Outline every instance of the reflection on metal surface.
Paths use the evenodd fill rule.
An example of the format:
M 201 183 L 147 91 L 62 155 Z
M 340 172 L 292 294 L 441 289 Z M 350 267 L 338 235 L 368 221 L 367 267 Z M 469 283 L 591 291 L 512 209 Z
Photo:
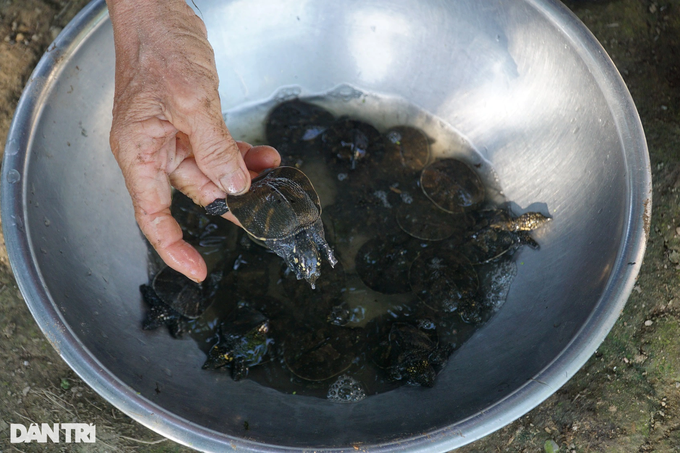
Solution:
M 405 77 L 410 76 L 404 71 L 404 62 L 399 60 L 400 52 L 403 47 L 413 41 L 416 37 L 405 17 L 391 13 L 390 9 L 383 8 L 378 10 L 360 10 L 348 15 L 346 27 L 350 30 L 348 40 L 350 51 L 355 60 L 357 71 L 361 71 L 362 77 L 366 82 L 380 84 L 388 73 L 401 73 Z

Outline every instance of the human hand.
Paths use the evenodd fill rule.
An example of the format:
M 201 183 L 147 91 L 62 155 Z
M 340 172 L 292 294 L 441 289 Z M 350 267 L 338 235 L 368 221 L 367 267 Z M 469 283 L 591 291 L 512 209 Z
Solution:
M 113 153 L 121 169 L 134 206 L 136 219 L 142 231 L 163 260 L 171 267 L 196 281 L 203 281 L 208 273 L 205 262 L 197 251 L 182 239 L 182 230 L 170 213 L 172 185 L 203 206 L 228 194 L 239 194 L 248 190 L 251 178 L 261 171 L 280 164 L 280 156 L 272 147 L 251 145 L 233 140 L 223 120 L 213 50 L 207 40 L 205 26 L 183 0 L 107 0 L 113 26 L 116 57 L 115 92 L 110 142 Z M 236 221 L 229 213 L 224 217 Z

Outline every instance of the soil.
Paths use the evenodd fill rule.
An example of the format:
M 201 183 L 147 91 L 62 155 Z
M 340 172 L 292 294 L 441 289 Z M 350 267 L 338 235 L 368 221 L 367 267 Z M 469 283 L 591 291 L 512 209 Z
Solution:
M 604 46 L 621 73 L 637 105 L 648 140 L 654 183 L 652 220 L 646 256 L 636 286 L 620 318 L 600 348 L 575 377 L 534 410 L 500 430 L 457 451 L 464 452 L 680 452 L 680 155 L 677 150 L 680 145 L 680 0 L 565 0 L 566 5 L 582 20 Z M 0 451 L 68 451 L 95 452 L 113 451 L 118 452 L 194 451 L 164 438 L 142 426 L 107 403 L 74 374 L 44 338 L 23 301 L 10 268 L 3 242 L 0 248 L 0 364 Z M 88 2 L 81 0 L 0 0 L 0 144 L 4 142 L 22 89 L 43 52 L 65 24 Z M 9 423 L 93 423 L 98 427 L 96 444 L 9 444 Z

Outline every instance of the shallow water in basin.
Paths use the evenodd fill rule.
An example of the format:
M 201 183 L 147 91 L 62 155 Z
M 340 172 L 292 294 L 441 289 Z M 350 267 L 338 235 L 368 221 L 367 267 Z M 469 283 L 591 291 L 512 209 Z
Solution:
M 184 229 L 185 238 L 202 252 L 212 273 L 222 276 L 212 304 L 199 319 L 188 321 L 191 336 L 206 354 L 218 341 L 217 326 L 229 329 L 238 310 L 256 310 L 268 319 L 267 354 L 249 362 L 247 378 L 283 392 L 328 398 L 336 402 L 355 402 L 373 394 L 388 391 L 403 385 L 436 386 L 436 374 L 446 366 L 446 359 L 502 306 L 517 270 L 511 255 L 521 244 L 503 245 L 480 260 L 468 244 L 478 246 L 483 232 L 487 232 L 492 212 L 508 213 L 498 180 L 492 168 L 461 135 L 436 118 L 399 99 L 364 94 L 349 87 L 341 87 L 327 95 L 297 99 L 295 89 L 284 90 L 268 102 L 225 113 L 225 118 L 235 138 L 254 144 L 272 144 L 282 153 L 283 165 L 298 167 L 310 178 L 319 196 L 326 237 L 339 262 L 333 269 L 324 261 L 315 290 L 304 280 L 298 281 L 278 256 L 251 241 L 245 233 L 221 218 L 209 217 L 176 192 L 172 211 Z M 438 161 L 454 162 L 472 172 L 483 184 L 482 200 L 455 212 L 444 212 L 435 202 L 435 195 L 425 192 L 420 182 L 424 167 Z M 425 138 L 427 157 L 413 157 L 405 137 L 412 129 Z M 232 372 L 233 365 L 207 372 Z

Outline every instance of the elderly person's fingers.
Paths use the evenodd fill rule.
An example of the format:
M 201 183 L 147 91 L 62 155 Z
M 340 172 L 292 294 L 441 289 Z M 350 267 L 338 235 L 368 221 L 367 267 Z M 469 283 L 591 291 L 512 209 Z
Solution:
M 141 207 L 135 206 L 135 217 L 140 227 L 161 258 L 167 265 L 191 279 L 197 282 L 203 281 L 207 275 L 207 268 L 205 262 L 196 249 L 182 239 L 182 231 L 178 223 L 172 216 L 168 208 L 155 212 L 148 212 Z
M 166 122 L 155 118 L 114 130 L 111 136 L 111 145 L 122 172 L 134 206 L 135 217 L 143 233 L 165 263 L 179 272 L 196 281 L 202 281 L 207 276 L 207 270 L 204 260 L 196 250 L 182 239 L 182 230 L 170 213 L 171 197 L 171 189 L 167 171 L 184 160 L 183 154 L 187 149 L 177 149 L 174 128 Z
M 206 206 L 219 198 L 224 198 L 225 194 L 199 169 L 193 157 L 188 157 L 169 175 L 172 186 L 191 198 L 197 205 Z M 254 147 L 244 142 L 236 142 L 239 150 L 249 170 L 251 177 L 256 177 L 262 170 L 279 166 L 281 161 L 279 153 L 272 147 L 263 145 Z M 181 149 L 187 145 L 178 133 L 177 145 L 179 153 L 188 153 Z M 240 226 L 239 221 L 229 212 L 222 216 Z
M 248 190 L 251 177 L 236 142 L 231 136 L 223 119 L 218 91 L 218 80 L 216 72 L 205 67 L 210 64 L 214 65 L 212 58 L 212 49 L 207 41 L 196 41 L 197 53 L 208 59 L 201 64 L 189 64 L 197 62 L 185 62 L 186 68 L 180 63 L 179 69 L 164 78 L 169 92 L 163 104 L 163 115 L 180 131 L 187 135 L 196 164 L 202 172 L 219 188 L 227 194 L 242 194 Z
M 170 182 L 172 186 L 179 190 L 193 200 L 197 204 L 201 206 L 206 206 L 217 199 L 223 199 L 225 195 L 198 167 L 192 156 L 184 160 L 170 176 Z M 239 221 L 235 218 L 231 212 L 227 212 L 223 217 L 237 225 L 242 226 Z
M 188 134 L 196 163 L 203 173 L 221 189 L 228 194 L 241 194 L 247 191 L 250 185 L 250 174 L 237 145 L 229 133 L 220 113 L 216 121 L 209 122 L 208 118 L 202 123 L 196 124 Z
M 252 177 L 256 176 L 266 169 L 278 167 L 281 163 L 281 159 L 280 155 L 276 149 L 270 146 L 265 145 L 251 146 L 244 142 L 237 142 L 238 145 L 245 163 Z

